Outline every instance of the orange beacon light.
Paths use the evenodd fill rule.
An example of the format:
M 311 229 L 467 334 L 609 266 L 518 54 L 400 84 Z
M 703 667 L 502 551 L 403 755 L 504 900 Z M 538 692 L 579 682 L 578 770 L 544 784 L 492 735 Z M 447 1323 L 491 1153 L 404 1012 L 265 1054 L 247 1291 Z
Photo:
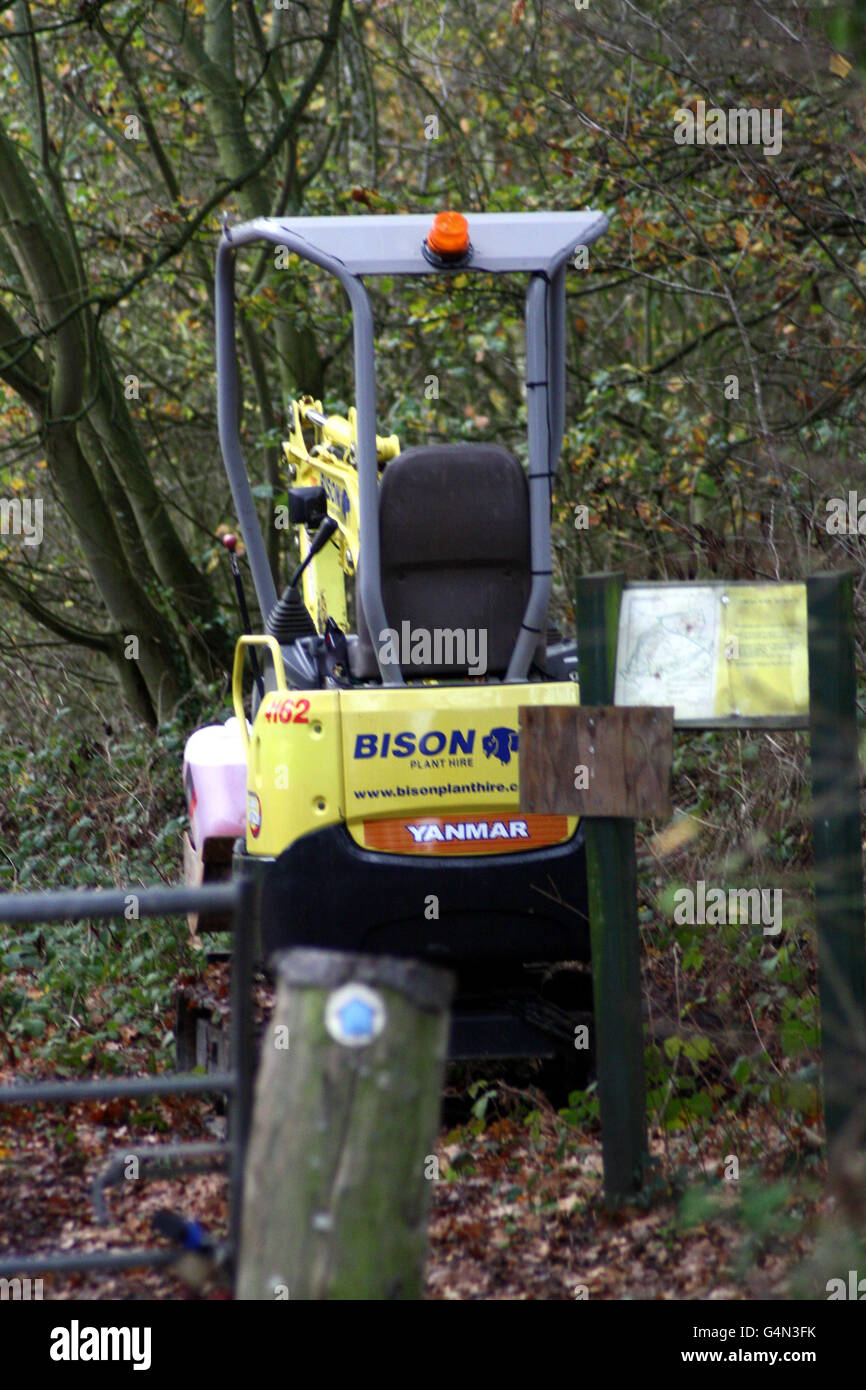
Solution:
M 461 214 L 452 210 L 437 213 L 424 245 L 426 250 L 432 253 L 432 257 L 441 262 L 455 261 L 464 258 L 470 250 L 470 241 L 467 219 Z

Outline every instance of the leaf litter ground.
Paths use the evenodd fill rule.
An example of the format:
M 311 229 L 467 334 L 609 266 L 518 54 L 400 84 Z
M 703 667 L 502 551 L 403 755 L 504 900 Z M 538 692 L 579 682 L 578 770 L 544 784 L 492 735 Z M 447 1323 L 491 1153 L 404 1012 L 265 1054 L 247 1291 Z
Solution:
M 570 1127 L 535 1093 L 492 1081 L 488 1113 L 442 1132 L 437 1149 L 440 1177 L 432 1182 L 427 1297 L 433 1299 L 739 1299 L 787 1297 L 811 1246 L 817 1221 L 830 1215 L 836 1202 L 822 1193 L 822 1167 L 815 1155 L 807 1187 L 790 1183 L 790 1137 L 767 1116 L 750 1120 L 750 1142 L 761 1141 L 762 1159 L 736 1183 L 718 1181 L 730 1146 L 730 1125 L 724 1120 L 702 1131 L 699 1148 L 687 1134 L 651 1133 L 653 1168 L 646 1197 L 616 1214 L 606 1213 L 602 1202 L 600 1137 L 596 1127 Z M 107 1190 L 112 1225 L 98 1225 L 89 1195 L 93 1177 L 113 1151 L 173 1141 L 212 1139 L 224 1123 L 205 1100 L 184 1097 L 147 1103 L 116 1101 L 6 1110 L 0 1119 L 0 1251 L 94 1250 L 162 1245 L 149 1226 L 154 1211 L 167 1207 L 197 1219 L 216 1237 L 225 1233 L 228 1215 L 226 1179 L 218 1173 L 122 1184 Z M 60 1299 L 184 1299 L 198 1297 L 170 1272 L 159 1270 L 100 1276 L 85 1274 L 45 1277 L 45 1297 Z M 736 1219 L 744 1190 L 775 1194 L 761 1222 Z M 708 1185 L 705 1208 L 684 1212 L 683 1197 Z M 230 1296 L 218 1283 L 201 1295 L 209 1299 Z

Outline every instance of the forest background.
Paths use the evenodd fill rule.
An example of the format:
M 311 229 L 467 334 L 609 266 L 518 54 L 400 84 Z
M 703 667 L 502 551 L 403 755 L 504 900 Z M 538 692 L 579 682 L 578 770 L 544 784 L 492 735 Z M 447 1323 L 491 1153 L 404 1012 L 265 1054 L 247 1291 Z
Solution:
M 229 713 L 228 676 L 238 619 L 219 535 L 236 524 L 217 445 L 212 270 L 221 225 L 252 216 L 603 209 L 611 229 L 568 274 L 566 432 L 554 502 L 555 620 L 572 630 L 574 575 L 608 568 L 650 578 L 800 579 L 823 570 L 854 569 L 861 678 L 866 561 L 856 502 L 866 494 L 863 382 L 866 377 L 866 4 L 569 0 L 272 0 L 0 0 L 0 888 L 177 881 L 184 811 L 179 760 L 189 731 Z M 692 1160 L 708 1140 L 814 1170 L 820 1107 L 806 748 L 802 735 L 709 734 L 678 739 L 674 770 L 675 826 L 641 829 L 641 912 L 649 1004 L 669 1022 L 650 1047 L 651 1112 L 661 1132 L 685 1135 Z M 0 1040 L 11 1067 L 84 1070 L 166 1062 L 173 1042 L 165 1014 L 167 984 L 191 951 L 183 924 L 115 935 L 74 925 L 4 937 L 0 983 Z M 379 430 L 403 442 L 494 440 L 523 451 L 521 285 L 462 276 L 412 285 L 372 282 L 377 321 Z M 291 396 L 309 392 L 340 413 L 352 402 L 352 358 L 346 302 L 319 274 L 267 251 L 238 258 L 244 441 L 275 573 L 283 580 L 293 560 L 286 533 L 269 524 L 287 486 L 279 449 Z M 671 896 L 680 882 L 743 880 L 786 885 L 786 924 L 780 942 L 671 926 Z M 780 146 L 678 143 L 683 111 L 771 111 L 781 123 Z M 762 1241 L 800 1196 L 763 1183 L 751 1219 Z M 827 528 L 834 502 L 855 493 L 853 527 Z M 570 1110 L 571 1125 L 594 1122 L 591 1094 Z

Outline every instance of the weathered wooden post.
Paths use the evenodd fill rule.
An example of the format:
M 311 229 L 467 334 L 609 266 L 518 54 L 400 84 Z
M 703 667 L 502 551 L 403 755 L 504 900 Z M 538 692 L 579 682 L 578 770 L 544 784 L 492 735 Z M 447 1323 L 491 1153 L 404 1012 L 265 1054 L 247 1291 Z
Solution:
M 819 575 L 807 580 L 810 701 L 810 753 L 813 802 L 813 832 L 825 1119 L 829 1168 L 833 1171 L 843 1159 L 843 1147 L 862 1147 L 866 1127 L 866 930 L 864 912 L 854 638 L 852 574 Z
M 417 1299 L 422 1293 L 431 1179 L 436 1176 L 434 1152 L 454 981 L 450 972 L 408 960 L 296 948 L 274 957 L 278 986 L 274 1013 L 263 1040 L 246 1170 L 237 1296 L 240 1300 L 306 1299 Z

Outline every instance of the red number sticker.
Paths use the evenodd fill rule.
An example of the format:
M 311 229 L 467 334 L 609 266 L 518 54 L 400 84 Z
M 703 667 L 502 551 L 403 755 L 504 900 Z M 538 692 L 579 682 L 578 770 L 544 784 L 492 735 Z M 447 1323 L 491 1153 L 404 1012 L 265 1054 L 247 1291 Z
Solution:
M 264 717 L 267 722 L 272 722 L 309 724 L 308 712 L 310 707 L 310 701 L 306 698 L 299 698 L 296 702 L 293 697 L 284 698 L 279 704 L 274 704 L 266 710 Z

